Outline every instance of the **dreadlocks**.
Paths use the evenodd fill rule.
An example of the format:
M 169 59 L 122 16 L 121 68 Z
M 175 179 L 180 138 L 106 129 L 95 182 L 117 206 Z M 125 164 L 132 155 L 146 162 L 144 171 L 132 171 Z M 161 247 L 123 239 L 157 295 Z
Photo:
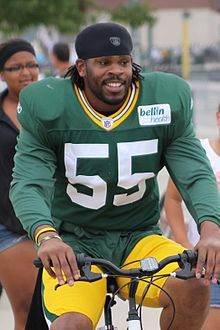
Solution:
M 65 75 L 65 78 L 70 77 L 71 81 L 77 85 L 80 89 L 83 89 L 84 87 L 84 82 L 82 77 L 80 76 L 76 67 L 76 65 L 74 65 L 70 67 Z M 132 78 L 133 81 L 138 81 L 142 79 L 143 79 L 143 77 L 140 72 L 141 72 L 142 68 L 141 66 L 135 63 L 132 63 L 132 69 L 133 73 Z

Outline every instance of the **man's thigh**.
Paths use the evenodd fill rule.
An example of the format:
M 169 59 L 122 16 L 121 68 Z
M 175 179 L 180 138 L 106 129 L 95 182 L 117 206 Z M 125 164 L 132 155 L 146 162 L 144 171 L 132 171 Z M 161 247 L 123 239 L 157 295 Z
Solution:
M 127 258 L 124 263 L 125 265 L 135 260 L 139 260 L 148 257 L 155 257 L 159 261 L 163 259 L 168 256 L 177 254 L 183 252 L 184 248 L 180 245 L 173 241 L 166 238 L 166 237 L 158 235 L 152 235 L 144 238 L 138 242 Z M 143 304 L 150 307 L 162 307 L 159 301 L 159 297 L 161 292 L 160 288 L 164 286 L 167 280 L 167 277 L 161 278 L 159 277 L 154 279 L 155 281 L 153 284 L 150 279 L 146 279 L 147 282 L 140 281 L 138 287 L 136 296 L 137 302 L 140 302 L 144 291 L 147 290 L 147 293 L 144 299 Z M 178 263 L 171 263 L 163 269 L 156 274 L 159 275 L 170 273 L 175 271 L 178 267 Z M 118 281 L 118 285 L 119 287 L 125 284 L 129 280 L 121 278 Z M 139 263 L 135 262 L 135 263 L 122 268 L 125 269 L 139 267 Z M 124 297 L 128 297 L 128 291 L 127 286 L 120 291 Z
M 48 274 L 44 269 L 42 280 L 42 286 L 43 308 L 47 323 L 49 325 L 59 316 L 65 313 L 74 312 L 84 314 L 92 321 L 94 329 L 97 324 L 102 313 L 106 295 L 106 280 L 104 279 L 92 283 L 84 282 L 75 282 L 73 286 L 64 285 L 59 287 L 55 290 L 55 286 L 58 284 L 57 280 L 48 275 Z M 96 266 L 92 267 L 93 271 L 99 272 L 101 271 Z

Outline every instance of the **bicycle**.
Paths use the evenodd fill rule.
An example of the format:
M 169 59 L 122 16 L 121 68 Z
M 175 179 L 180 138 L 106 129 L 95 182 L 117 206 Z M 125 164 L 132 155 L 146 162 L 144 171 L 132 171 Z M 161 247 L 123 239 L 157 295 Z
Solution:
M 83 254 L 76 255 L 77 264 L 80 270 L 81 277 L 80 277 L 79 281 L 84 281 L 93 282 L 104 278 L 108 278 L 107 285 L 107 291 L 104 309 L 104 314 L 105 326 L 103 327 L 97 328 L 97 330 L 115 330 L 118 328 L 113 325 L 112 316 L 112 312 L 111 308 L 116 304 L 115 298 L 117 294 L 120 298 L 120 288 L 118 288 L 115 279 L 117 277 L 123 277 L 131 279 L 127 284 L 129 287 L 129 295 L 128 299 L 129 305 L 127 323 L 128 325 L 127 330 L 143 330 L 141 311 L 142 305 L 145 295 L 146 295 L 150 285 L 155 285 L 157 278 L 172 276 L 184 280 L 195 277 L 195 274 L 192 269 L 196 265 L 197 259 L 197 252 L 186 250 L 183 253 L 167 257 L 158 263 L 156 259 L 152 257 L 150 257 L 140 260 L 140 267 L 124 270 L 118 267 L 108 260 L 90 257 Z M 156 275 L 156 273 L 167 265 L 173 262 L 177 262 L 181 270 L 172 273 L 160 275 Z M 139 281 L 145 281 L 147 284 L 140 303 L 137 307 L 135 296 Z M 101 269 L 102 273 L 96 273 L 91 271 L 91 265 L 96 265 Z M 171 300 L 173 307 L 173 315 L 168 328 L 169 329 L 173 322 L 175 315 L 175 307 L 171 297 L 168 295 Z M 39 268 L 42 267 L 41 259 L 38 259 L 34 261 L 35 266 Z M 61 285 L 57 284 L 55 290 Z

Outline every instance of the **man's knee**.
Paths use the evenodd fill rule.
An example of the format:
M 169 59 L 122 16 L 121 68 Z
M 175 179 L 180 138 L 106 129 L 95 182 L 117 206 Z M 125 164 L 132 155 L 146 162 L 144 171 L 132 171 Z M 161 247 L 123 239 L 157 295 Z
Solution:
M 92 330 L 93 328 L 91 320 L 86 316 L 82 314 L 78 313 L 65 313 L 56 319 L 52 324 L 50 328 L 50 330 Z
M 201 309 L 206 309 L 209 305 L 210 294 L 210 290 L 209 286 L 205 285 L 202 280 L 195 279 L 183 280 L 173 279 L 169 278 L 163 288 L 166 292 L 170 295 L 174 302 L 177 301 L 181 301 L 181 304 L 185 304 L 185 309 L 191 308 L 196 309 L 197 307 Z M 160 303 L 162 307 L 167 307 L 171 302 L 169 297 L 163 292 L 162 292 L 159 298 Z
M 209 304 L 210 290 L 208 286 L 205 286 L 202 280 L 193 279 L 185 280 L 181 280 L 169 278 L 163 288 L 167 292 L 171 298 L 169 298 L 162 292 L 159 299 L 161 307 L 164 307 L 161 315 L 160 321 L 161 325 L 161 329 L 167 329 L 171 319 L 174 311 L 173 306 L 174 303 L 175 309 L 175 316 L 172 322 L 172 326 L 168 329 L 181 329 L 186 330 L 190 329 L 195 330 L 201 329 L 206 317 L 209 308 Z

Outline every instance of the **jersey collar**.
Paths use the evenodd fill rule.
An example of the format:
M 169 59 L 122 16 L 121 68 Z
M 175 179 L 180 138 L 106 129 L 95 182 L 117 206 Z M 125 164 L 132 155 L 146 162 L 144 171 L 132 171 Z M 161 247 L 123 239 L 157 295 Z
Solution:
M 100 127 L 106 130 L 111 130 L 118 126 L 119 125 L 130 115 L 133 110 L 139 95 L 140 86 L 139 82 L 132 82 L 131 86 L 128 93 L 127 97 L 125 101 L 118 111 L 111 115 L 107 117 L 102 114 L 98 113 L 91 105 L 85 95 L 83 91 L 74 84 L 74 88 L 78 99 L 82 107 L 86 113 L 91 119 L 94 122 Z

